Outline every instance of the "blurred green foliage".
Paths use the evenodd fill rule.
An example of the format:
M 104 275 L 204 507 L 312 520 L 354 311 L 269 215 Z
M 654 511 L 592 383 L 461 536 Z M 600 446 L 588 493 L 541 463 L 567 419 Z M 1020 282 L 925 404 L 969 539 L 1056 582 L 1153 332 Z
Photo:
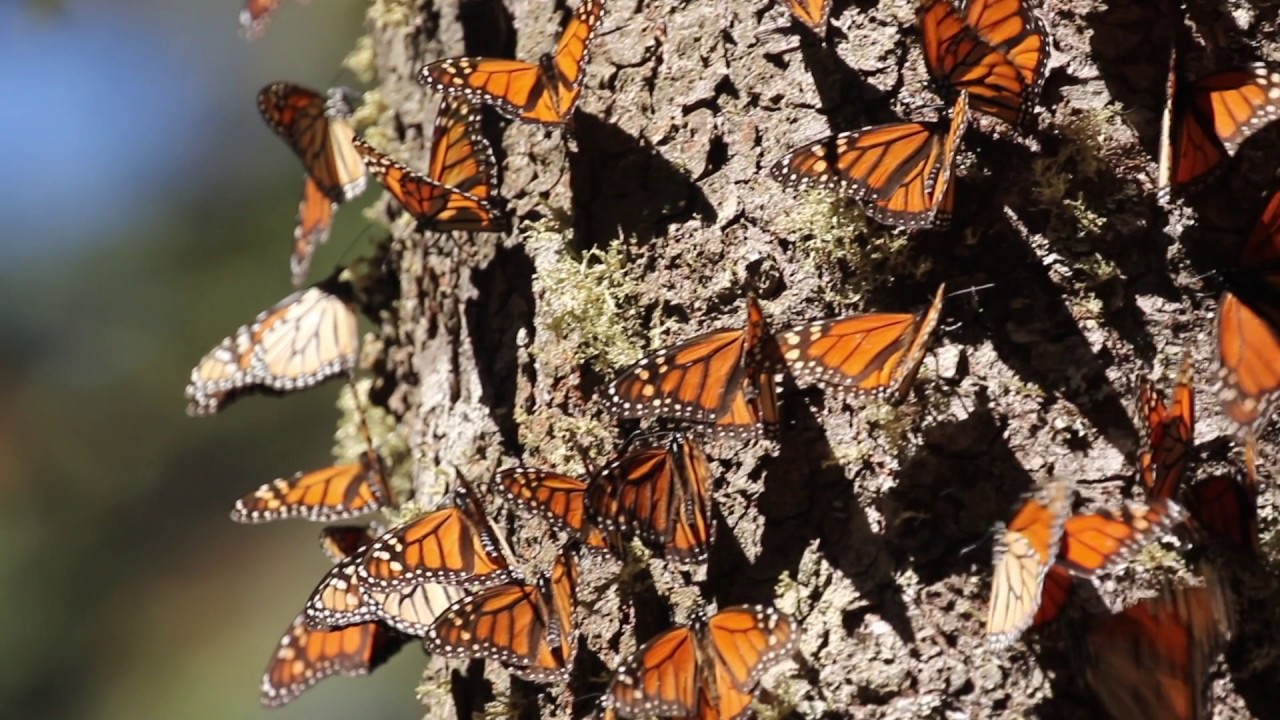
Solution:
M 320 87 L 336 78 L 340 61 L 362 31 L 363 3 L 355 0 L 305 5 L 286 0 L 265 37 L 250 46 L 236 35 L 237 0 L 218 0 L 226 22 L 211 30 L 199 20 L 208 6 L 191 0 L 172 4 L 128 3 L 120 12 L 164 13 L 190 37 L 214 36 L 203 52 L 252 54 L 254 72 L 199 91 L 224 93 L 229 125 L 208 134 L 208 164 L 184 169 L 185 181 L 153 196 L 127 227 L 107 229 L 91 246 L 49 243 L 48 250 L 0 268 L 0 621 L 0 705 L 6 718 L 43 718 L 410 718 L 422 714 L 413 697 L 424 655 L 412 645 L 369 678 L 331 678 L 281 711 L 258 708 L 261 672 L 286 627 L 329 564 L 316 545 L 319 526 L 298 522 L 261 526 L 236 526 L 226 518 L 234 498 L 275 477 L 328 463 L 337 419 L 337 383 L 284 399 L 247 398 L 213 419 L 187 419 L 182 391 L 195 360 L 228 333 L 289 292 L 287 260 L 302 174 L 296 160 L 259 122 L 260 136 L 241 138 L 237 129 L 256 122 L 253 93 L 270 79 L 289 78 Z M 341 211 L 331 242 L 317 254 L 314 276 L 368 251 L 366 225 L 356 204 Z M 74 14 L 74 4 L 32 0 L 31 10 L 53 25 Z M 32 142 L 57 143 L 34 128 Z

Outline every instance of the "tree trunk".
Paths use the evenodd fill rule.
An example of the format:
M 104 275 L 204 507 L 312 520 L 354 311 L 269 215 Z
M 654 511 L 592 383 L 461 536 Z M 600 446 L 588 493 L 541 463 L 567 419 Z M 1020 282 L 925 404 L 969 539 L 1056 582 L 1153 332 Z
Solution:
M 378 207 L 392 229 L 383 265 L 402 297 L 384 312 L 375 397 L 397 414 L 412 449 L 416 501 L 428 507 L 457 476 L 486 488 L 494 470 L 520 463 L 578 473 L 580 445 L 600 464 L 633 428 L 603 413 L 597 393 L 617 369 L 655 348 L 703 331 L 741 325 L 746 282 L 754 282 L 774 327 L 855 311 L 918 311 L 943 281 L 950 290 L 995 285 L 949 298 L 935 348 L 906 404 L 848 403 L 813 393 L 786 398 L 787 424 L 777 440 L 712 443 L 718 538 L 706 569 L 688 571 L 655 559 L 619 579 L 617 563 L 584 560 L 583 651 L 568 689 L 513 682 L 493 663 L 451 669 L 432 659 L 422 689 L 428 717 L 471 717 L 483 711 L 564 719 L 594 710 L 613 667 L 640 642 L 709 603 L 772 602 L 799 622 L 801 662 L 770 673 L 760 698 L 764 717 L 1095 717 L 1100 711 L 1070 661 L 1068 638 L 1082 634 L 1080 620 L 1067 619 L 1002 653 L 985 649 L 983 631 L 990 575 L 991 526 L 1008 518 L 1021 495 L 1050 474 L 1071 476 L 1088 506 L 1115 504 L 1129 493 L 1139 434 L 1131 417 L 1137 379 L 1151 368 L 1168 388 L 1184 347 L 1195 353 L 1202 411 L 1199 432 L 1208 463 L 1226 463 L 1231 452 L 1212 392 L 1214 286 L 1197 278 L 1233 253 L 1259 206 L 1277 144 L 1266 134 L 1250 142 L 1218 189 L 1171 212 L 1157 204 L 1150 180 L 1171 34 L 1176 26 L 1163 2 L 1046 0 L 1040 12 L 1056 45 L 1036 133 L 1021 138 L 989 118 L 978 118 L 965 139 L 952 229 L 903 235 L 869 223 L 842 204 L 785 190 L 764 173 L 781 153 L 824 135 L 902 118 L 932 119 L 947 109 L 928 87 L 911 0 L 837 2 L 825 41 L 800 28 L 779 1 L 609 3 L 571 134 L 518 123 L 492 127 L 515 231 L 505 236 L 414 234 L 392 201 Z M 461 54 L 535 58 L 553 48 L 571 8 L 544 0 L 374 1 L 368 16 L 377 86 L 366 105 L 401 158 L 422 159 L 438 97 L 413 79 L 423 63 Z M 1276 672 L 1274 583 L 1259 575 L 1238 602 L 1269 629 L 1234 645 L 1215 689 L 1221 717 L 1265 717 Z M 1229 39 L 1250 45 L 1235 57 L 1275 55 L 1275 8 L 1232 0 L 1226 13 L 1196 8 L 1186 28 L 1203 44 Z M 528 574 L 548 569 L 553 549 L 545 523 L 512 514 L 487 491 L 486 506 L 507 527 Z M 1101 589 L 1111 601 L 1128 599 L 1181 565 L 1174 553 L 1149 552 Z

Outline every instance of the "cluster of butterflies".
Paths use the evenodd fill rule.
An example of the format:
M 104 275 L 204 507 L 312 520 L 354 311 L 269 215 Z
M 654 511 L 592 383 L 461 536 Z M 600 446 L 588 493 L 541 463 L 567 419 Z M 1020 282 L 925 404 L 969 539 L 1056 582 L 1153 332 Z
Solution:
M 325 527 L 321 545 L 335 562 L 284 634 L 263 678 L 262 701 L 283 705 L 326 676 L 367 673 L 414 637 L 441 658 L 489 658 L 531 682 L 561 683 L 571 675 L 578 646 L 580 552 L 627 557 L 636 543 L 672 563 L 705 563 L 715 536 L 713 475 L 695 434 L 729 440 L 783 429 L 782 398 L 812 385 L 837 395 L 906 398 L 942 315 L 942 286 L 922 313 L 868 313 L 769 331 L 762 306 L 749 295 L 745 324 L 695 337 L 654 353 L 622 372 L 603 390 L 602 405 L 615 416 L 685 426 L 632 437 L 607 464 L 578 476 L 524 466 L 501 470 L 491 484 L 511 506 L 543 518 L 568 538 L 550 569 L 530 580 L 512 566 L 513 552 L 486 515 L 481 493 L 457 484 L 450 503 L 389 530 L 342 525 Z M 1280 322 L 1273 268 L 1280 257 L 1280 200 L 1277 193 L 1249 239 L 1219 311 L 1220 397 L 1226 414 L 1247 439 L 1246 473 L 1190 481 L 1187 468 L 1196 448 L 1189 364 L 1168 406 L 1148 382 L 1139 393 L 1149 439 L 1139 467 L 1147 502 L 1073 515 L 1071 484 L 1053 480 L 1017 511 L 998 542 L 987 633 L 998 646 L 1059 617 L 1078 581 L 1122 564 L 1145 542 L 1184 523 L 1194 537 L 1257 553 L 1255 438 L 1280 388 Z M 316 92 L 292 83 L 273 83 L 259 93 L 258 106 L 269 127 L 297 153 L 306 171 L 290 266 L 294 287 L 306 285 L 313 252 L 326 240 L 338 206 L 362 193 L 371 172 L 423 231 L 505 231 L 493 151 L 479 125 L 481 105 L 518 121 L 567 127 L 582 92 L 590 47 L 604 14 L 603 0 L 581 0 L 554 50 L 535 62 L 455 57 L 427 64 L 417 78 L 441 95 L 425 173 L 417 172 L 356 135 L 350 91 Z M 1022 0 L 919 0 L 918 17 L 930 77 L 955 104 L 946 121 L 890 123 L 838 135 L 797 149 L 774 165 L 772 175 L 789 186 L 817 186 L 851 195 L 878 221 L 913 228 L 945 224 L 954 205 L 953 169 L 971 109 L 1027 131 L 1044 82 L 1051 44 L 1042 24 Z M 620 663 L 602 700 L 608 714 L 744 718 L 765 673 L 794 651 L 796 627 L 790 617 L 769 607 L 738 605 L 661 633 Z M 213 415 L 244 394 L 285 394 L 354 374 L 359 354 L 357 287 L 340 271 L 287 297 L 216 345 L 194 368 L 186 391 L 191 415 Z M 1091 624 L 1088 674 L 1111 710 L 1124 717 L 1168 717 L 1170 706 L 1200 707 L 1207 668 L 1230 636 L 1229 599 L 1209 569 L 1207 588 L 1180 588 Z M 1206 178 L 1255 131 L 1280 115 L 1280 74 L 1265 64 L 1182 82 L 1172 54 L 1157 184 L 1163 195 Z M 356 461 L 278 479 L 241 498 L 231 516 L 242 523 L 298 518 L 328 523 L 398 506 L 380 455 L 366 432 L 367 449 Z M 247 35 L 259 35 L 280 0 L 248 0 L 241 18 Z M 831 2 L 788 1 L 792 13 L 816 31 L 826 24 Z M 1159 693 L 1137 679 L 1154 670 L 1178 679 Z

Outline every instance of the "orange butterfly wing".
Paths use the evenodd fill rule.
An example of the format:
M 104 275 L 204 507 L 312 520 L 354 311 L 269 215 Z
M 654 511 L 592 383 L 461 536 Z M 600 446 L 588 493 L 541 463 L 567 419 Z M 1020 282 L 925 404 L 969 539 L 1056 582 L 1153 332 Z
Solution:
M 785 4 L 794 17 L 799 20 L 815 32 L 820 33 L 824 31 L 828 21 L 832 5 L 832 0 L 785 0 Z
M 261 36 L 264 32 L 271 17 L 278 8 L 282 0 L 246 0 L 239 17 L 242 33 L 246 39 L 252 40 Z
M 1220 398 L 1225 414 L 1236 427 L 1246 430 L 1255 430 L 1262 425 L 1272 410 L 1272 403 L 1280 389 L 1280 337 L 1273 323 L 1232 292 L 1226 292 L 1220 297 L 1218 315 L 1218 334 Z
M 1182 507 L 1170 500 L 1156 500 L 1148 505 L 1133 503 L 1122 506 L 1119 512 L 1103 511 L 1091 514 L 1073 516 L 1066 521 L 1063 541 L 1058 562 L 1078 576 L 1091 577 L 1097 572 L 1123 564 L 1145 544 L 1169 528 L 1185 519 L 1185 512 Z
M 381 508 L 387 501 L 389 492 L 385 485 L 380 461 L 375 457 L 371 459 L 366 455 L 356 462 L 303 473 L 298 473 L 291 478 L 281 478 L 266 484 L 237 501 L 231 513 L 232 521 L 247 523 L 258 523 L 287 518 L 301 517 L 314 522 L 325 522 L 344 519 L 368 513 Z
M 1056 564 L 1051 566 L 1045 577 L 1039 606 L 1029 627 L 1036 627 L 1053 621 L 1059 616 L 1071 596 L 1075 581 L 1068 570 Z
M 208 353 L 192 371 L 186 394 L 189 401 L 188 414 L 195 416 L 214 414 L 242 395 L 256 392 L 281 393 L 306 389 L 350 371 L 356 363 L 359 346 L 357 317 L 345 298 L 346 290 L 335 284 L 320 284 L 292 294 L 257 316 L 251 324 L 243 326 Z
M 502 59 L 478 58 L 454 58 L 437 61 L 423 67 L 419 73 L 419 81 L 441 92 L 492 105 L 511 119 L 540 124 L 563 124 L 570 118 L 582 90 L 591 42 L 603 16 L 603 0 L 582 0 L 561 37 L 555 53 L 544 56 L 538 64 Z
M 586 505 L 587 483 L 573 477 L 557 473 L 529 468 L 514 468 L 497 472 L 496 478 L 507 495 L 513 502 L 535 513 L 562 529 L 582 539 L 586 547 L 597 550 L 608 549 L 610 545 L 607 538 L 588 516 Z
M 1140 384 L 1139 395 L 1140 412 L 1146 419 L 1147 438 L 1146 447 L 1139 457 L 1140 476 L 1148 499 L 1170 499 L 1176 496 L 1194 446 L 1194 395 L 1191 383 L 1193 371 L 1191 359 L 1188 354 L 1184 359 L 1171 404 L 1166 408 L 1162 397 L 1150 380 L 1144 378 Z
M 974 110 L 992 115 L 1017 127 L 1025 127 L 1044 84 L 1049 56 L 1049 47 L 1043 25 L 1021 0 L 970 0 L 962 15 L 949 0 L 923 0 L 918 10 L 927 67 L 935 82 L 945 89 L 969 92 Z
M 564 682 L 568 677 L 576 648 L 576 637 L 572 617 L 576 607 L 577 565 L 572 556 L 563 555 L 558 558 L 550 578 L 541 586 L 518 583 L 503 584 L 482 591 L 453 605 L 427 631 L 424 642 L 429 651 L 447 658 L 487 657 L 502 662 L 513 674 L 537 682 Z
M 394 528 L 381 536 L 370 546 L 359 569 L 360 582 L 372 589 L 396 589 L 424 583 L 464 584 L 470 587 L 487 587 L 507 581 L 511 575 L 505 552 L 505 542 L 490 525 L 481 508 L 469 492 L 460 485 L 454 489 L 457 506 L 438 510 Z
M 316 248 L 327 241 L 338 205 L 326 195 L 309 175 L 304 180 L 303 198 L 299 203 L 294 234 L 294 243 L 290 264 L 292 282 L 296 287 L 304 284 L 309 274 L 312 257 Z
M 781 353 L 798 385 L 815 382 L 852 393 L 892 394 L 901 398 L 915 379 L 940 315 L 945 286 L 940 287 L 930 308 L 923 314 L 872 313 L 812 323 L 778 333 L 777 338 Z
M 693 629 L 681 626 L 664 632 L 653 638 L 638 650 L 633 657 L 617 669 L 605 697 L 606 705 L 619 710 L 626 716 L 649 716 L 653 715 L 682 717 L 692 715 L 699 710 L 700 682 L 698 663 L 698 639 Z
M 367 674 L 384 662 L 407 642 L 407 638 L 378 623 L 364 623 L 333 630 L 313 630 L 305 624 L 303 615 L 298 615 L 284 634 L 263 675 L 260 700 L 265 707 L 276 707 L 288 703 L 321 680 L 334 674 L 354 676 Z
M 771 166 L 770 174 L 786 187 L 801 188 L 813 187 L 849 195 L 859 201 L 868 215 L 879 222 L 911 228 L 945 224 L 953 197 L 950 187 L 955 156 L 968 121 L 968 94 L 960 93 L 950 121 L 891 123 L 840 134 L 795 150 Z
M 587 490 L 587 503 L 600 528 L 607 533 L 638 537 L 645 545 L 678 562 L 697 563 L 705 561 L 715 535 L 711 515 L 711 488 L 710 469 L 704 452 L 687 436 L 676 432 L 652 437 L 653 444 L 628 452 L 601 470 Z
M 1122 612 L 1098 622 L 1086 637 L 1086 677 L 1112 716 L 1120 718 L 1149 718 L 1197 720 L 1210 717 L 1209 670 L 1214 659 L 1229 638 L 1231 632 L 1230 603 L 1211 576 L 1207 587 L 1178 589 L 1166 592 L 1163 596 L 1142 601 Z
M 1071 484 L 1064 481 L 1053 481 L 1034 497 L 1028 500 L 1008 524 L 995 548 L 994 569 L 986 632 L 989 644 L 1001 648 L 1016 639 L 1034 620 L 1041 602 L 1046 574 L 1057 556 L 1071 502 Z
M 775 424 L 779 418 L 772 358 L 777 347 L 766 349 L 773 341 L 767 338 L 762 310 L 753 298 L 748 298 L 748 324 L 744 330 L 726 330 L 707 333 L 662 350 L 624 370 L 607 390 L 606 401 L 610 411 L 623 418 L 664 417 L 703 423 L 715 423 L 717 433 L 725 436 L 753 431 L 761 425 Z

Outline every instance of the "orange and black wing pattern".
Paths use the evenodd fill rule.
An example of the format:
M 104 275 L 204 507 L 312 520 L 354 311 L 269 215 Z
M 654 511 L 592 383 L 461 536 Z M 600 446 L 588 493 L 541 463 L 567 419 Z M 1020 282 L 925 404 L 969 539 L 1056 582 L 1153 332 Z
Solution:
M 353 110 L 346 89 L 336 88 L 325 96 L 293 83 L 277 82 L 263 88 L 258 94 L 258 109 L 270 128 L 285 141 L 301 160 L 307 173 L 297 217 L 290 265 L 294 286 L 300 286 L 305 283 L 315 248 L 327 240 L 337 205 L 362 193 L 366 185 L 365 166 L 354 145 L 354 130 L 348 121 Z
M 1036 612 L 1030 626 L 1034 628 L 1051 622 L 1059 616 L 1071 597 L 1075 581 L 1071 573 L 1060 565 L 1054 564 L 1049 570 L 1045 577 L 1039 607 Z
M 374 511 L 384 506 L 389 496 L 380 460 L 364 455 L 357 462 L 327 467 L 319 470 L 298 473 L 290 478 L 280 478 L 264 485 L 237 501 L 231 513 L 232 521 L 246 523 L 259 523 L 288 518 L 302 518 L 315 522 L 328 522 L 354 517 Z
M 419 228 L 440 231 L 499 231 L 505 228 L 505 218 L 493 203 L 497 200 L 495 163 L 491 148 L 481 132 L 479 120 L 471 105 L 459 100 L 446 100 L 441 106 L 436 124 L 429 171 L 426 175 L 419 174 L 374 148 L 362 138 L 356 137 L 353 144 L 371 173 L 418 222 Z
M 807 26 L 816 33 L 821 34 L 825 32 L 832 6 L 832 0 L 785 0 L 785 5 L 794 17 Z
M 1220 474 L 1195 482 L 1187 491 L 1185 501 L 1196 528 L 1213 539 L 1245 554 L 1257 557 L 1260 552 L 1257 521 L 1257 505 L 1256 490 L 1250 487 L 1251 483 L 1243 482 L 1229 474 Z
M 1157 187 L 1165 200 L 1173 190 L 1205 178 L 1227 158 L 1233 156 L 1241 144 L 1257 131 L 1280 117 L 1280 65 L 1256 64 L 1233 70 L 1211 74 L 1192 82 L 1180 79 L 1175 52 L 1171 53 L 1166 103 L 1162 127 Z
M 188 414 L 198 416 L 214 414 L 242 395 L 256 392 L 277 394 L 306 389 L 348 372 L 355 366 L 359 347 L 359 335 L 356 314 L 338 287 L 317 285 L 292 294 L 225 339 L 205 356 L 192 371 L 186 394 L 189 401 Z
M 429 651 L 442 657 L 460 659 L 483 657 L 498 661 L 519 677 L 536 682 L 553 683 L 567 680 L 576 654 L 577 636 L 573 618 L 577 602 L 578 566 L 572 555 L 561 553 L 550 574 L 537 585 L 515 582 L 496 586 L 461 600 L 448 609 L 427 632 L 424 643 Z
M 798 386 L 815 383 L 849 393 L 891 396 L 901 399 L 909 389 L 924 358 L 941 312 L 945 286 L 940 286 L 932 305 L 922 314 L 898 313 L 872 313 L 806 324 L 778 333 L 776 337 L 781 356 L 786 362 Z
M 617 670 L 605 697 L 605 706 L 627 716 L 667 716 L 738 720 L 749 715 L 749 704 L 764 674 L 794 650 L 794 631 L 790 617 L 774 609 L 760 606 L 737 606 L 725 609 L 693 627 L 678 626 L 651 639 Z
M 454 490 L 456 506 L 444 508 L 398 526 L 379 537 L 368 549 L 359 568 L 360 583 L 370 589 L 382 590 L 403 588 L 424 583 L 442 583 L 464 585 L 468 587 L 486 587 L 507 581 L 511 576 L 503 539 L 489 523 L 476 499 L 460 485 Z
M 510 118 L 526 122 L 551 125 L 562 125 L 569 121 L 582 91 L 591 43 L 604 15 L 604 0 L 582 0 L 562 35 L 554 54 L 546 55 L 536 64 L 514 60 L 486 58 L 452 58 L 434 62 L 419 70 L 419 81 L 445 94 L 461 97 L 471 102 L 491 105 Z
M 610 411 L 623 418 L 662 417 L 701 423 L 714 423 L 718 434 L 752 433 L 763 425 L 775 425 L 779 417 L 775 390 L 776 370 L 762 346 L 773 343 L 767 333 L 762 310 L 754 298 L 749 298 L 747 328 L 710 332 L 659 351 L 623 371 L 607 389 L 606 402 Z
M 1042 600 L 1046 574 L 1057 558 L 1066 522 L 1071 509 L 1072 487 L 1068 481 L 1054 480 L 1026 502 L 1005 527 L 996 544 L 994 556 L 994 569 L 986 632 L 989 645 L 1002 647 L 1017 639 L 1035 620 Z
M 1232 621 L 1230 603 L 1212 575 L 1207 586 L 1169 590 L 1159 597 L 1142 601 L 1122 612 L 1098 621 L 1086 636 L 1086 678 L 1113 717 L 1158 720 L 1206 720 L 1212 716 L 1209 689 L 1209 674 L 1215 658 L 1230 638 Z
M 354 676 L 367 674 L 384 662 L 407 642 L 407 637 L 379 623 L 363 623 L 332 630 L 319 630 L 308 627 L 304 615 L 298 615 L 283 635 L 262 679 L 260 701 L 266 707 L 276 707 L 286 704 L 320 681 L 334 674 Z
M 496 474 L 496 478 L 506 495 L 519 506 L 542 517 L 561 529 L 581 539 L 585 547 L 595 550 L 604 550 L 610 547 L 608 539 L 589 516 L 586 505 L 588 483 L 578 478 L 558 473 L 531 468 L 519 467 L 500 471 Z
M 1149 500 L 1171 499 L 1177 496 L 1194 447 L 1194 395 L 1192 383 L 1193 369 L 1190 354 L 1184 358 L 1171 403 L 1167 407 L 1161 394 L 1150 379 L 1144 378 L 1139 387 L 1139 413 L 1144 420 L 1147 440 L 1139 459 L 1140 478 Z
M 870 217 L 884 224 L 913 228 L 945 225 L 949 222 L 954 202 L 952 183 L 955 160 L 968 119 L 968 94 L 961 92 L 950 119 L 931 122 L 902 122 L 876 126 L 837 135 L 796 149 L 774 164 L 770 171 L 775 180 L 790 188 L 816 188 L 846 195 L 858 201 Z
M 601 529 L 607 533 L 639 538 L 642 543 L 671 560 L 684 563 L 699 563 L 705 561 L 714 538 L 710 469 L 705 453 L 689 436 L 681 433 L 668 433 L 652 436 L 638 448 L 629 451 L 602 469 L 593 480 L 587 491 L 588 508 Z
M 927 68 L 935 83 L 946 92 L 968 92 L 973 110 L 991 115 L 1020 128 L 1027 125 L 1044 84 L 1050 49 L 1043 25 L 1023 0 L 970 0 L 961 11 L 951 0 L 921 0 L 918 11 Z
M 1171 500 L 1155 500 L 1148 504 L 1130 503 L 1122 506 L 1118 512 L 1104 511 L 1088 514 L 1074 515 L 1066 521 L 1058 562 L 1076 575 L 1089 578 L 1098 572 L 1120 566 L 1145 544 L 1185 519 L 1185 512 L 1181 506 Z

